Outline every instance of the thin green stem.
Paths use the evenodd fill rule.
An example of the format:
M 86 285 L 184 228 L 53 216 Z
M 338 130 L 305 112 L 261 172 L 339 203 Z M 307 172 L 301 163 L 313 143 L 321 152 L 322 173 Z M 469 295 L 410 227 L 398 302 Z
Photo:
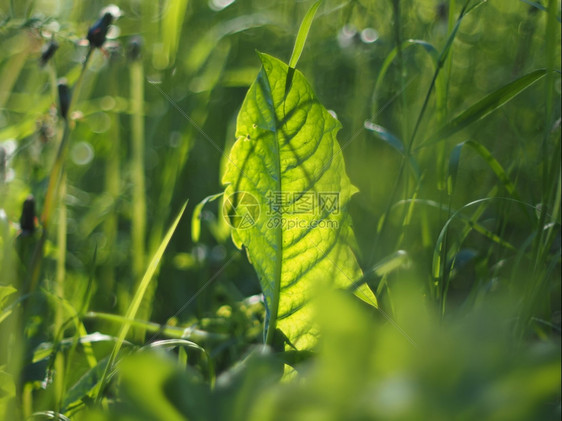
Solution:
M 29 43 L 27 39 L 21 41 L 26 47 L 19 52 L 12 56 L 4 66 L 0 75 L 0 108 L 5 108 L 6 103 L 12 92 L 14 86 L 20 75 L 28 57 L 30 52 Z M 22 37 L 26 35 L 23 33 Z
M 453 42 L 461 22 L 463 18 L 468 12 L 477 6 L 473 6 L 471 9 L 467 9 L 471 0 L 467 0 L 464 5 L 461 11 L 454 27 L 447 40 L 447 42 L 440 55 L 433 78 L 431 82 L 423 104 L 417 119 L 409 142 L 407 146 L 407 156 L 410 156 L 413 149 L 414 142 L 427 108 L 432 91 L 436 84 L 437 79 L 444 64 L 449 54 Z
M 133 272 L 136 279 L 141 276 L 145 265 L 145 248 L 146 214 L 145 180 L 144 163 L 144 147 L 145 143 L 144 134 L 144 114 L 143 110 L 144 96 L 144 75 L 142 62 L 136 61 L 130 65 L 131 72 L 130 77 L 130 90 L 132 109 L 132 164 L 133 198 L 132 232 L 133 254 Z
M 58 199 L 59 205 L 57 239 L 57 251 L 55 295 L 64 301 L 64 283 L 66 275 L 66 260 L 67 238 L 67 210 L 65 201 L 66 191 L 66 174 L 63 168 L 63 172 L 60 183 Z M 62 405 L 63 396 L 64 392 L 63 388 L 64 384 L 64 357 L 62 353 L 58 353 L 55 362 L 55 370 L 56 374 L 54 379 L 55 399 L 57 406 L 58 411 Z M 60 330 L 64 320 L 63 308 L 60 306 L 56 306 L 55 314 L 54 327 L 56 331 Z
M 32 292 L 36 289 L 39 277 L 44 246 L 50 226 L 52 212 L 54 207 L 54 203 L 64 169 L 66 158 L 68 141 L 71 129 L 70 120 L 71 113 L 75 104 L 81 88 L 86 70 L 94 48 L 89 48 L 78 79 L 74 87 L 71 97 L 67 115 L 64 121 L 64 131 L 50 175 L 41 219 L 43 230 L 34 252 L 29 272 L 28 279 L 29 291 Z
M 542 182 L 543 186 L 542 205 L 542 211 L 540 215 L 534 251 L 534 259 L 536 268 L 542 267 L 544 263 L 543 258 L 545 228 L 547 216 L 551 211 L 551 201 L 556 190 L 553 185 L 557 182 L 558 178 L 555 173 L 559 170 L 560 137 L 556 137 L 554 148 L 558 154 L 553 165 L 549 165 L 551 161 L 551 156 L 552 150 L 549 146 L 550 133 L 552 129 L 554 93 L 554 70 L 555 66 L 557 31 L 559 27 L 556 21 L 556 17 L 558 9 L 558 1 L 554 0 L 549 0 L 546 30 L 545 36 L 546 62 L 545 101 L 545 113 L 544 130 L 541 149 L 543 166 L 542 169 Z
M 402 39 L 401 36 L 401 17 L 400 0 L 392 0 L 393 7 L 394 21 L 393 29 L 394 27 L 394 41 L 396 45 L 397 53 L 397 60 L 399 72 L 400 88 L 400 98 L 403 115 L 406 116 L 405 79 Z M 403 122 L 402 138 L 407 138 L 407 124 L 408 120 L 406 117 Z
M 133 191 L 132 214 L 132 224 L 131 228 L 133 275 L 135 282 L 135 291 L 138 287 L 145 267 L 146 227 L 146 199 L 144 158 L 145 148 L 144 125 L 144 112 L 143 108 L 144 100 L 144 71 L 142 61 L 138 60 L 130 63 L 130 90 L 132 109 L 132 160 L 131 164 L 132 172 Z M 139 340 L 143 340 L 144 334 L 144 330 L 135 330 Z M 143 307 L 142 315 L 149 318 L 148 310 Z
M 120 192 L 121 186 L 120 149 L 120 133 L 119 114 L 114 112 L 111 116 L 111 127 L 109 132 L 108 141 L 109 151 L 107 157 L 105 171 L 105 189 L 112 201 L 112 205 L 113 211 L 109 212 L 104 222 L 103 228 L 107 241 L 107 249 L 109 252 L 106 263 L 103 267 L 103 289 L 107 292 L 113 291 L 115 280 L 115 270 L 116 264 L 113 251 L 117 241 L 118 223 L 118 217 L 116 207 Z M 110 94 L 116 97 L 118 96 L 118 73 L 119 68 L 116 64 L 112 64 L 113 66 L 110 76 Z

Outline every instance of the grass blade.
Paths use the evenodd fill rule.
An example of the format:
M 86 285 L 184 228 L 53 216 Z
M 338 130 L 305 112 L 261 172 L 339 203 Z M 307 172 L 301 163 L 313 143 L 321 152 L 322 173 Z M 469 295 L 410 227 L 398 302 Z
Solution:
M 123 316 L 114 314 L 95 312 L 89 312 L 84 315 L 85 318 L 90 319 L 106 321 L 115 324 L 129 323 L 134 327 L 140 327 L 153 334 L 166 336 L 170 338 L 183 339 L 188 339 L 197 342 L 213 341 L 212 342 L 226 341 L 229 339 L 228 335 L 220 333 L 214 333 L 205 331 L 192 326 L 182 327 L 165 325 L 152 322 L 135 319 L 128 319 Z
M 392 133 L 385 128 L 379 125 L 373 123 L 369 121 L 365 121 L 364 126 L 366 129 L 372 132 L 390 146 L 398 152 L 402 157 L 406 157 L 406 152 L 402 141 Z M 419 165 L 413 156 L 409 156 L 408 160 L 413 173 L 417 181 L 419 181 L 421 174 Z
M 131 167 L 133 187 L 133 210 L 131 230 L 132 252 L 132 262 L 133 274 L 136 279 L 139 279 L 146 264 L 146 250 L 145 246 L 146 236 L 146 205 L 145 168 L 144 164 L 145 152 L 144 101 L 144 71 L 142 62 L 136 61 L 130 64 L 130 86 L 132 110 L 131 133 L 132 140 L 131 149 L 132 154 L 131 161 Z
M 373 123 L 369 121 L 365 121 L 364 126 L 366 129 L 374 133 L 378 137 L 384 141 L 404 157 L 405 149 L 401 140 L 399 139 L 393 134 L 383 127 L 379 125 Z
M 104 358 L 95 366 L 86 371 L 66 392 L 63 407 L 66 413 L 75 403 L 80 402 L 83 398 L 91 393 L 95 388 L 98 381 L 103 374 L 105 365 L 108 359 Z
M 292 54 L 289 63 L 289 67 L 294 69 L 296 66 L 304 48 L 305 43 L 315 15 L 322 1 L 323 0 L 319 0 L 313 4 L 307 12 L 302 22 L 297 36 Z
M 397 250 L 397 251 L 386 257 L 377 262 L 370 272 L 374 272 L 377 276 L 382 277 L 387 275 L 397 269 L 407 266 L 409 263 L 409 258 L 407 252 L 404 250 Z
M 450 154 L 449 161 L 449 165 L 447 181 L 447 188 L 448 194 L 450 197 L 453 193 L 456 182 L 458 171 L 458 167 L 460 162 L 460 158 L 461 152 L 465 143 L 466 142 L 461 142 L 454 147 Z
M 508 193 L 515 198 L 519 200 L 519 196 L 513 183 L 510 179 L 503 167 L 485 146 L 473 140 L 470 140 L 457 144 L 451 153 L 449 164 L 449 194 L 451 194 L 455 184 L 457 174 L 461 151 L 464 145 L 471 147 L 479 156 L 483 158 L 502 184 Z
M 449 226 L 457 217 L 462 217 L 462 212 L 471 207 L 482 204 L 499 200 L 515 202 L 521 205 L 529 206 L 528 204 L 516 199 L 505 197 L 488 197 L 476 200 L 465 205 L 453 213 L 444 224 L 439 235 L 433 252 L 432 271 L 433 279 L 437 287 L 442 280 L 446 263 L 446 238 Z M 495 243 L 513 251 L 517 249 L 513 245 L 488 230 L 471 219 L 468 229 L 472 228 Z M 446 296 L 448 285 L 440 285 L 444 294 L 441 298 L 442 302 L 442 311 L 444 315 Z M 467 234 L 463 234 L 459 238 L 465 238 Z
M 196 243 L 200 240 L 201 223 L 201 213 L 203 209 L 206 204 L 215 200 L 223 195 L 223 192 L 217 194 L 208 196 L 195 206 L 192 217 L 191 232 L 192 241 Z
M 39 419 L 41 418 L 46 419 L 50 419 L 64 421 L 72 421 L 67 417 L 58 412 L 57 412 L 49 410 L 47 411 L 42 411 L 36 412 L 31 415 L 31 418 Z
M 537 2 L 529 0 L 519 0 L 539 10 L 544 12 L 548 12 L 547 8 L 541 4 Z M 556 18 L 557 21 L 562 23 L 562 20 L 559 14 Z
M 465 144 L 470 147 L 478 153 L 488 164 L 491 169 L 502 183 L 503 185 L 510 195 L 517 199 L 520 199 L 515 189 L 515 187 L 502 166 L 485 146 L 477 142 L 472 140 L 468 140 Z
M 149 285 L 153 275 L 156 270 L 166 248 L 169 243 L 174 232 L 184 212 L 187 205 L 187 200 L 182 207 L 178 215 L 173 223 L 153 256 L 151 261 L 135 293 L 125 317 L 128 320 L 125 320 L 118 335 L 118 339 L 113 349 L 109 359 L 97 392 L 96 401 L 99 403 L 109 373 L 119 351 L 131 326 L 131 320 L 134 319 L 142 301 L 144 295 Z
M 409 39 L 401 43 L 400 48 L 396 47 L 387 55 L 381 67 L 375 83 L 375 87 L 373 91 L 372 101 L 373 107 L 372 112 L 375 114 L 378 95 L 383 81 L 388 69 L 398 54 L 398 50 L 403 51 L 408 47 L 417 45 L 422 47 L 431 57 L 436 66 L 439 60 L 439 54 L 433 45 L 423 40 Z
M 176 218 L 153 257 L 137 289 L 125 317 L 129 319 L 134 319 L 146 290 L 166 248 L 184 212 L 188 202 L 185 202 Z M 119 336 L 120 340 L 123 340 L 127 333 L 130 324 L 125 323 Z
M 441 70 L 449 56 L 450 51 L 461 23 L 464 17 L 473 10 L 483 4 L 486 0 L 482 0 L 469 8 L 470 0 L 467 0 L 464 5 L 454 26 L 450 33 L 445 45 L 439 56 L 435 71 L 427 93 L 425 97 L 412 134 L 410 143 L 408 145 L 408 154 L 410 154 L 420 125 L 428 105 L 430 96 L 433 90 L 433 88 L 437 86 L 437 79 Z
M 534 71 L 515 80 L 491 93 L 475 104 L 470 107 L 436 132 L 416 149 L 419 149 L 442 140 L 463 129 L 473 123 L 484 118 L 503 105 L 508 102 L 523 91 L 545 76 L 546 70 L 540 69 Z

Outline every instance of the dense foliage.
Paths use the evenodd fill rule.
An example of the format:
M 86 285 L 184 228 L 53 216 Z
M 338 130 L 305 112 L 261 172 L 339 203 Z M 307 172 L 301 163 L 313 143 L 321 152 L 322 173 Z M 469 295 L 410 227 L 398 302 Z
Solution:
M 560 223 L 561 184 L 560 157 L 560 1 L 325 0 L 307 15 L 314 2 L 266 2 L 254 0 L 122 0 L 110 6 L 100 1 L 0 0 L 0 395 L 0 413 L 5 419 L 148 420 L 452 420 L 548 420 L 561 418 Z M 296 39 L 302 19 L 310 32 Z

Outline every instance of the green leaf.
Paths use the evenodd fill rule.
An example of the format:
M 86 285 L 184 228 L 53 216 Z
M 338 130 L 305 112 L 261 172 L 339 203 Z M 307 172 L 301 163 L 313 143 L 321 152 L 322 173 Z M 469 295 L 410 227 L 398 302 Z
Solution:
M 121 393 L 130 405 L 131 419 L 178 421 L 195 420 L 195 421 L 217 419 L 212 416 L 217 409 L 217 400 L 211 400 L 209 388 L 200 381 L 199 376 L 191 370 L 178 370 L 177 364 L 164 353 L 144 352 L 135 353 L 121 362 Z
M 304 18 L 299 29 L 292 54 L 289 63 L 289 67 L 295 69 L 304 47 L 313 20 L 318 8 L 323 0 L 317 0 L 310 8 Z
M 67 391 L 64 398 L 63 408 L 67 409 L 74 404 L 78 403 L 83 400 L 86 396 L 94 394 L 101 378 L 102 378 L 106 368 L 109 357 L 102 358 L 97 365 L 87 370 Z
M 205 349 L 195 343 L 195 342 L 183 339 L 170 339 L 166 340 L 161 340 L 150 343 L 145 347 L 152 348 L 157 348 L 172 349 L 183 346 L 183 347 L 195 349 L 204 353 L 206 353 Z
M 211 202 L 222 196 L 223 192 L 218 194 L 208 196 L 198 203 L 194 209 L 192 216 L 192 221 L 191 232 L 192 240 L 195 244 L 199 241 L 201 228 L 201 213 L 205 205 L 209 202 Z
M 543 69 L 539 69 L 521 77 L 513 81 L 491 93 L 467 109 L 441 128 L 427 139 L 420 147 L 423 147 L 436 142 L 443 140 L 473 123 L 484 118 L 503 105 L 512 99 L 524 90 L 542 78 L 547 72 Z
M 351 197 L 357 190 L 346 175 L 343 157 L 335 136 L 341 126 L 320 103 L 302 73 L 295 71 L 292 85 L 286 96 L 285 89 L 289 67 L 277 59 L 265 54 L 259 54 L 263 66 L 257 78 L 248 91 L 237 120 L 236 141 L 231 150 L 224 176 L 226 214 L 230 217 L 233 241 L 239 248 L 244 247 L 258 275 L 266 302 L 266 342 L 271 345 L 276 328 L 280 329 L 294 347 L 299 350 L 312 348 L 319 333 L 312 323 L 312 310 L 307 304 L 315 293 L 327 288 L 346 288 L 363 276 L 351 247 L 355 241 L 347 208 Z M 365 284 L 354 292 L 363 300 L 377 307 L 376 297 Z
M 140 350 L 163 348 L 161 349 L 169 350 L 174 349 L 182 346 L 184 350 L 189 349 L 193 349 L 198 351 L 202 353 L 206 362 L 208 374 L 211 379 L 211 385 L 215 384 L 214 383 L 214 369 L 213 362 L 206 350 L 195 342 L 184 339 L 179 338 L 175 339 L 171 339 L 156 341 L 149 344 Z

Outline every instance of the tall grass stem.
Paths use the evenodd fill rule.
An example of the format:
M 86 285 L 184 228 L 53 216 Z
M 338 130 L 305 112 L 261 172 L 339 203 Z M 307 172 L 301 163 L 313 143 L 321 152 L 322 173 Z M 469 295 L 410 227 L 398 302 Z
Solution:
M 132 256 L 133 276 L 135 280 L 135 290 L 139 286 L 145 266 L 146 228 L 146 201 L 144 156 L 145 150 L 144 123 L 144 74 L 143 65 L 141 60 L 135 60 L 130 65 L 130 90 L 132 109 L 132 161 L 131 165 L 132 173 L 133 190 L 131 240 L 132 238 Z M 139 339 L 142 340 L 144 335 L 144 331 L 138 331 Z

